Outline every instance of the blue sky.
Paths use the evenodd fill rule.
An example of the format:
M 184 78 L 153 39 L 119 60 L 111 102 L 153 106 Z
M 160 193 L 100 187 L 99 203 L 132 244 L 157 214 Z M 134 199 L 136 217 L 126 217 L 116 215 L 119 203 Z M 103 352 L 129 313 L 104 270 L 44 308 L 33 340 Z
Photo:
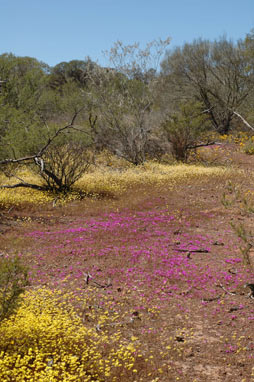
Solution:
M 69 61 L 73 59 L 83 59 L 88 56 L 103 65 L 105 64 L 104 57 L 101 51 L 110 49 L 116 40 L 120 40 L 127 44 L 138 42 L 143 46 L 148 42 L 158 38 L 164 39 L 170 35 L 172 39 L 171 47 L 181 45 L 185 42 L 190 42 L 199 37 L 211 39 L 216 39 L 223 35 L 234 40 L 244 37 L 254 26 L 254 0 L 0 0 L 0 54 L 10 52 L 20 56 L 31 56 L 47 63 L 52 66 L 62 61 Z

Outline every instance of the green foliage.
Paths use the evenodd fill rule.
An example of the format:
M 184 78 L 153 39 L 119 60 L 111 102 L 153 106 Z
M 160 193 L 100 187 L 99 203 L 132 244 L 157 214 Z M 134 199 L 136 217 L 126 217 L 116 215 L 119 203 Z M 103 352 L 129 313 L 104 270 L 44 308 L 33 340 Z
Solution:
M 12 54 L 4 54 L 0 56 L 0 79 L 5 81 L 5 82 L 2 88 L 1 96 L 4 104 L 20 109 L 29 110 L 29 108 L 37 108 L 37 104 L 41 94 L 46 85 L 48 68 L 46 64 L 40 62 L 33 58 L 27 57 L 17 57 Z
M 44 124 L 41 118 L 41 110 L 46 99 L 45 93 L 47 93 L 47 66 L 30 57 L 17 57 L 11 54 L 4 54 L 0 56 L 0 79 L 6 81 L 1 88 L 0 99 L 1 103 L 0 114 L 0 155 L 1 159 L 8 157 L 16 157 L 20 155 L 29 154 L 35 150 L 43 136 L 42 128 Z
M 175 159 L 183 162 L 187 161 L 191 149 L 195 149 L 195 148 L 200 142 L 204 137 L 204 135 L 207 131 L 208 123 L 206 114 L 202 112 L 201 104 L 197 103 L 189 102 L 180 105 L 178 112 L 170 114 L 166 120 L 162 125 L 167 139 L 172 146 L 172 153 Z
M 13 108 L 7 106 L 0 111 L 0 121 L 2 121 L 4 125 L 2 136 L 0 139 L 0 155 L 1 159 L 12 157 L 18 157 L 35 153 L 38 148 L 42 146 L 45 141 L 47 133 L 47 129 L 40 120 L 38 116 L 32 115 L 32 113 L 26 113 L 22 110 Z
M 63 85 L 69 82 L 73 82 L 77 85 L 82 88 L 86 87 L 89 81 L 88 78 L 88 72 L 91 66 L 96 66 L 96 64 L 91 61 L 89 57 L 85 61 L 81 60 L 72 60 L 68 62 L 62 62 L 53 67 L 50 72 L 49 83 L 51 88 L 60 90 Z
M 0 56 L 0 79 L 6 81 L 1 87 L 0 98 L 1 103 L 0 114 L 0 159 L 11 157 L 18 157 L 26 155 L 33 155 L 46 143 L 52 132 L 55 128 L 59 128 L 59 124 L 68 124 L 72 118 L 74 113 L 84 107 L 85 103 L 84 94 L 75 82 L 71 80 L 66 81 L 61 88 L 61 92 L 50 87 L 50 75 L 49 68 L 44 64 L 30 57 L 17 57 L 11 54 L 5 54 Z
M 28 272 L 26 267 L 22 263 L 18 257 L 13 258 L 1 256 L 0 259 L 0 321 L 12 314 L 18 306 L 20 301 L 20 296 L 24 289 L 28 284 Z

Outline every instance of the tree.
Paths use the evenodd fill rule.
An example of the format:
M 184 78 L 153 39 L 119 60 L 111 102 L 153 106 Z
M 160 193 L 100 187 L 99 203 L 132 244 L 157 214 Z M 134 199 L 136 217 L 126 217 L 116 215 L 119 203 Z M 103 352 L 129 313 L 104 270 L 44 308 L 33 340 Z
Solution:
M 62 62 L 51 68 L 49 79 L 49 83 L 51 88 L 56 89 L 61 89 L 62 86 L 68 82 L 71 81 L 75 82 L 79 87 L 86 87 L 88 83 L 88 68 L 91 68 L 92 66 L 96 66 L 96 64 L 92 62 L 90 58 L 87 58 L 85 61 L 81 60 L 72 60 L 68 62 Z
M 149 118 L 151 114 L 154 101 L 154 97 L 153 88 L 156 81 L 156 71 L 159 65 L 160 60 L 171 39 L 167 39 L 165 41 L 159 40 L 148 43 L 145 49 L 141 49 L 138 44 L 124 46 L 120 41 L 116 42 L 114 46 L 106 55 L 108 57 L 110 66 L 107 68 L 93 68 L 90 75 L 92 85 L 93 105 L 94 109 L 98 116 L 95 132 L 95 138 L 97 142 L 107 148 L 112 152 L 117 155 L 136 165 L 144 163 L 146 155 L 146 147 L 152 128 Z
M 244 41 L 245 46 L 246 50 L 246 52 L 245 53 L 249 60 L 249 65 L 250 65 L 249 69 L 251 70 L 252 69 L 251 66 L 253 67 L 254 61 L 254 29 L 252 29 L 246 36 L 245 40 Z
M 0 157 L 6 156 L 9 146 L 4 141 L 4 137 L 12 132 L 14 135 L 18 134 L 21 139 L 19 131 L 31 129 L 34 125 L 39 123 L 39 119 L 38 111 L 41 104 L 41 98 L 46 89 L 47 73 L 48 67 L 43 63 L 39 62 L 35 59 L 28 57 L 17 57 L 11 54 L 4 54 L 0 56 L 0 79 L 5 81 L 1 86 L 0 99 Z M 18 145 L 18 139 L 12 141 Z
M 234 112 L 240 107 L 249 95 L 253 85 L 253 79 L 250 73 L 248 61 L 246 58 L 244 43 L 240 41 L 236 44 L 223 38 L 221 40 L 212 42 L 205 40 L 196 40 L 191 44 L 186 44 L 181 48 L 177 48 L 172 52 L 168 52 L 162 64 L 163 79 L 168 82 L 168 86 L 174 89 L 174 96 L 182 97 L 182 95 L 201 102 L 209 114 L 211 122 L 216 131 L 220 133 L 228 133 L 234 116 Z
M 28 110 L 35 107 L 42 93 L 42 90 L 46 87 L 46 83 L 49 67 L 42 62 L 40 62 L 34 58 L 28 57 L 17 57 L 12 54 L 2 54 L 0 57 L 0 79 L 5 81 L 1 88 L 2 104 L 11 106 L 17 109 L 22 109 Z
M 242 108 L 240 110 L 236 110 L 237 114 L 236 113 L 237 116 L 249 130 L 250 127 L 253 130 L 252 126 L 254 125 L 254 88 L 252 88 L 248 97 Z M 254 29 L 252 29 L 246 36 L 245 41 L 244 39 L 245 51 L 245 59 L 247 60 L 248 64 L 248 65 L 247 69 L 250 76 L 254 77 Z
M 214 144 L 214 142 L 207 140 L 207 143 L 202 143 L 207 134 L 208 124 L 208 119 L 207 114 L 203 112 L 201 103 L 196 103 L 190 102 L 181 104 L 178 110 L 173 113 L 169 114 L 167 118 L 162 125 L 166 138 L 172 147 L 172 154 L 176 160 L 186 162 L 188 159 L 190 151 L 199 147 Z

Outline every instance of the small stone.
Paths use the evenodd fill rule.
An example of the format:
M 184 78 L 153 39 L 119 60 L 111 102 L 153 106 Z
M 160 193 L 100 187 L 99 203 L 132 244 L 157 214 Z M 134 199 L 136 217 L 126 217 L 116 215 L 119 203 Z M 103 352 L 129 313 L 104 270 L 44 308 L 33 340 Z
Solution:
M 177 342 L 184 342 L 184 337 L 182 336 L 176 336 L 175 339 Z
M 191 348 L 187 348 L 184 352 L 185 357 L 189 358 L 187 357 L 193 357 L 194 355 L 193 349 L 190 347 Z
M 222 246 L 224 246 L 224 243 L 223 242 L 215 241 L 214 240 L 213 245 Z

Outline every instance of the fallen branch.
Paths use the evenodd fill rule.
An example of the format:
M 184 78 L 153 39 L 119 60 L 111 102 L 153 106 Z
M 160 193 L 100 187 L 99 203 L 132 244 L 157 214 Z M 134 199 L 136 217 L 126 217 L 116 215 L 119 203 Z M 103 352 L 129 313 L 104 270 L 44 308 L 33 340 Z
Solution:
M 106 289 L 107 288 L 112 286 L 111 280 L 109 279 L 108 278 L 107 284 L 101 284 L 97 282 L 94 280 L 89 281 L 91 280 L 89 279 L 92 279 L 92 275 L 88 272 L 89 273 L 84 273 L 85 281 L 85 282 L 87 286 L 90 282 L 96 285 L 97 287 Z
M 194 253 L 208 253 L 210 252 L 206 249 L 197 249 L 195 250 L 185 249 L 174 248 L 172 249 L 178 252 L 188 252 L 189 254 Z
M 92 280 L 92 284 L 93 282 L 97 287 L 106 289 L 107 288 L 111 286 L 112 286 L 112 284 L 110 280 L 109 278 L 107 284 L 104 285 L 99 283 L 94 280 Z
M 203 298 L 202 301 L 206 302 L 210 302 L 218 300 L 222 297 L 223 294 L 221 294 L 217 296 L 212 298 Z
M 34 184 L 27 183 L 23 181 L 20 183 L 19 183 L 12 185 L 0 185 L 0 188 L 5 188 L 12 189 L 21 187 L 30 188 L 42 191 L 46 191 L 47 189 L 47 187 L 41 186 Z
M 91 274 L 88 272 L 89 273 L 84 273 L 85 281 L 86 285 L 90 284 L 89 283 L 90 278 L 92 278 Z
M 12 206 L 8 209 L 7 214 L 8 214 L 13 210 L 14 206 Z
M 223 289 L 227 294 L 232 295 L 236 295 L 236 293 L 228 291 L 221 283 L 219 284 L 217 284 L 217 286 Z
M 133 323 L 135 319 L 132 317 L 130 317 L 129 320 L 122 321 L 118 322 L 108 323 L 104 323 L 103 325 L 97 324 L 96 327 L 96 331 L 102 331 L 103 328 L 107 326 L 109 326 L 113 327 L 127 325 Z

